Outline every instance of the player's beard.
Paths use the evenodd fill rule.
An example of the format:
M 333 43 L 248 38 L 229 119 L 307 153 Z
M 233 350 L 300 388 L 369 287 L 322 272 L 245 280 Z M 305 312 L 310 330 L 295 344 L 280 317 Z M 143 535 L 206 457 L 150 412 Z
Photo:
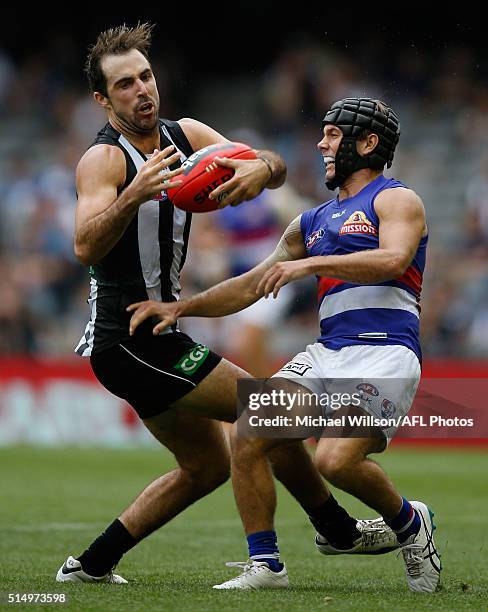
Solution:
M 149 101 L 153 103 L 152 114 L 145 116 L 138 115 L 137 106 L 130 114 L 113 109 L 118 121 L 130 132 L 141 134 L 149 134 L 155 130 L 158 124 L 159 114 L 159 100 L 150 99 Z

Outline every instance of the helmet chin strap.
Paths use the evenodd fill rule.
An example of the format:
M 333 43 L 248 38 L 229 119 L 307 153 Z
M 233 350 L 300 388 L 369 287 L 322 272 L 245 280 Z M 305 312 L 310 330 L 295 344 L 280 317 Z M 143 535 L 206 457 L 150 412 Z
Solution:
M 325 182 L 328 189 L 333 190 L 342 186 L 344 182 L 351 174 L 357 170 L 370 167 L 370 160 L 368 156 L 361 156 L 357 151 L 356 143 L 358 138 L 350 136 L 343 136 L 335 157 L 335 173 L 333 178 Z

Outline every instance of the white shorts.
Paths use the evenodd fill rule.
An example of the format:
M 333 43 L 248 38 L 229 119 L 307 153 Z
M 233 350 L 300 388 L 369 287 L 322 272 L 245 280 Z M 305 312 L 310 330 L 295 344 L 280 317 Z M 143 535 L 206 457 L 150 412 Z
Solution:
M 391 422 L 400 419 L 409 412 L 420 380 L 421 370 L 418 358 L 413 351 L 401 345 L 383 346 L 357 345 L 345 347 L 339 350 L 328 349 L 319 342 L 308 346 L 306 350 L 298 354 L 273 376 L 293 380 L 318 395 L 327 394 L 361 394 L 362 400 L 360 406 L 373 417 Z M 388 443 L 398 428 L 392 425 L 381 427 Z M 323 412 L 328 416 L 333 415 L 333 409 L 328 409 Z

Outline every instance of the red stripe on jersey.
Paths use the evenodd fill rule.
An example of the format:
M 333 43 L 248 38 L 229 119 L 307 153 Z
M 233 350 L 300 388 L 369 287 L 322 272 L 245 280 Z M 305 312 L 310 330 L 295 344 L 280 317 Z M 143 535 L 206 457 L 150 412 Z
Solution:
M 324 295 L 328 293 L 331 289 L 339 285 L 344 284 L 345 281 L 340 280 L 326 277 L 320 277 L 318 284 L 318 298 L 320 303 Z
M 404 284 L 413 289 L 418 297 L 420 296 L 422 285 L 422 275 L 414 265 L 410 265 L 409 267 L 401 277 L 395 279 L 395 280 Z

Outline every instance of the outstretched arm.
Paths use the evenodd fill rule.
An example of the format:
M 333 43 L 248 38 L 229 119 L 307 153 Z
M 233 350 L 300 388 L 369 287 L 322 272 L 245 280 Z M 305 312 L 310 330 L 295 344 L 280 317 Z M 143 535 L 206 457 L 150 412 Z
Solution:
M 264 291 L 258 288 L 263 275 L 277 263 L 302 258 L 306 255 L 301 232 L 299 216 L 287 227 L 274 252 L 260 264 L 248 272 L 240 276 L 232 278 L 190 298 L 170 303 L 163 303 L 151 300 L 130 305 L 127 310 L 133 313 L 130 323 L 130 334 L 132 335 L 137 327 L 146 319 L 153 316 L 159 318 L 160 322 L 154 327 L 153 332 L 156 336 L 165 328 L 175 323 L 178 318 L 189 316 L 212 317 L 220 317 L 240 311 L 254 303 L 263 296 Z
M 271 293 L 276 297 L 281 287 L 291 281 L 309 275 L 314 275 L 334 278 L 357 284 L 368 284 L 386 281 L 400 277 L 412 262 L 422 237 L 427 232 L 424 207 L 421 200 L 413 191 L 403 188 L 384 190 L 376 199 L 375 207 L 379 220 L 379 248 L 360 251 L 344 255 L 313 256 L 304 260 L 289 262 L 278 262 L 272 268 L 265 272 L 258 288 L 266 297 Z
M 234 176 L 216 189 L 209 195 L 210 199 L 218 199 L 224 191 L 225 195 L 221 202 L 219 209 L 229 205 L 235 206 L 243 202 L 254 199 L 264 188 L 273 189 L 280 187 L 285 182 L 287 170 L 283 158 L 277 153 L 267 150 L 256 150 L 256 159 L 249 160 L 217 157 L 216 161 L 219 165 L 229 168 L 234 171 Z M 190 118 L 183 118 L 178 121 L 194 151 L 206 146 L 219 142 L 230 142 L 226 138 L 205 124 Z

